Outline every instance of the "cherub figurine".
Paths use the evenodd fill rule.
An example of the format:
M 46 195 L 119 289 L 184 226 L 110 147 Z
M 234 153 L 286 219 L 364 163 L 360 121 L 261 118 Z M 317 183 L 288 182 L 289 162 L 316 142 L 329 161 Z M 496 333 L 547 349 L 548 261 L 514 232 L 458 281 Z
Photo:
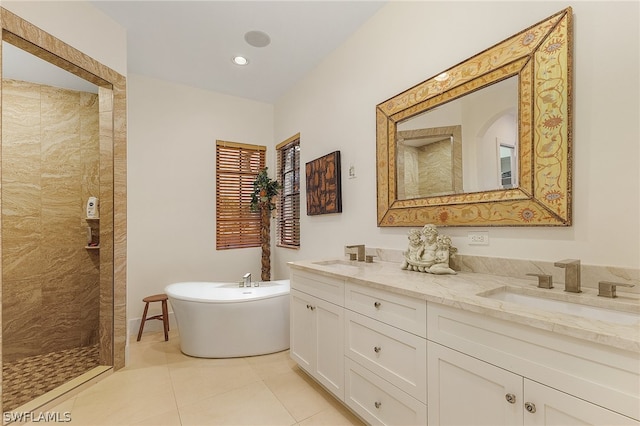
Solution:
M 457 274 L 454 270 L 449 267 L 451 241 L 450 237 L 443 235 L 438 235 L 437 240 L 437 248 L 435 254 L 435 262 L 429 269 L 428 273 L 439 274 Z
M 418 261 L 421 257 L 424 251 L 424 247 L 422 243 L 421 232 L 415 229 L 409 231 L 408 237 L 409 241 L 409 246 L 407 251 L 403 253 L 405 257 L 405 259 L 402 264 L 401 269 L 407 269 L 409 265 L 408 261 Z
M 429 267 L 435 262 L 437 244 L 438 232 L 436 226 L 432 224 L 426 224 L 422 229 L 422 234 L 424 238 L 423 245 L 424 243 L 424 251 L 421 259 L 422 263 Z
M 408 235 L 409 243 L 409 247 L 407 251 L 403 253 L 405 258 L 401 265 L 401 269 L 438 274 L 457 274 L 454 270 L 449 267 L 449 260 L 458 250 L 451 246 L 451 239 L 447 236 L 440 236 L 435 225 L 431 224 L 427 224 L 420 230 L 410 230 Z

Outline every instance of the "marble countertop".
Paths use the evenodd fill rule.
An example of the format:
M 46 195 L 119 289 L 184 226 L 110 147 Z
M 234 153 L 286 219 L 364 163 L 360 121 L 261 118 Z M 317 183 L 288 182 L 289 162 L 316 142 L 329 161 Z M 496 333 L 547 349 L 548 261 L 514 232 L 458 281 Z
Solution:
M 312 272 L 331 277 L 343 279 L 347 282 L 369 286 L 509 321 L 609 346 L 640 353 L 640 323 L 623 324 L 562 313 L 489 298 L 484 296 L 503 291 L 506 286 L 513 292 L 602 308 L 634 313 L 640 316 L 640 298 L 638 294 L 618 292 L 618 297 L 614 299 L 598 297 L 596 289 L 584 288 L 581 294 L 564 292 L 564 283 L 554 283 L 554 289 L 538 289 L 535 277 L 524 279 L 477 273 L 461 272 L 455 275 L 438 275 L 402 270 L 399 263 L 379 261 L 368 263 L 338 259 L 320 259 L 311 261 L 296 261 L 287 263 L 292 269 Z

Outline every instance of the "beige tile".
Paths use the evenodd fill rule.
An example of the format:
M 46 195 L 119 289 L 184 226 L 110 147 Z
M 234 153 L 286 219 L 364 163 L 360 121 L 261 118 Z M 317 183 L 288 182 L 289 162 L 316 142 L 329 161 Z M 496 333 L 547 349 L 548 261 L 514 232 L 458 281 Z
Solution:
M 179 411 L 183 426 L 230 425 L 268 425 L 281 426 L 292 425 L 296 423 L 294 419 L 280 403 L 263 382 L 255 382 L 244 387 L 180 407 Z
M 129 358 L 125 370 L 139 369 L 168 364 L 164 346 L 164 342 L 152 342 L 154 343 L 142 344 L 130 344 L 129 351 Z
M 154 320 L 152 321 L 147 321 L 143 334 L 140 342 L 165 342 L 165 338 L 163 328 L 163 322 L 160 320 Z M 180 339 L 177 326 L 170 322 L 169 337 L 168 342 L 179 348 Z M 138 341 L 137 340 L 138 327 L 134 330 L 131 330 L 130 338 L 132 342 Z M 157 314 L 162 314 L 160 306 L 158 306 Z M 150 324 L 155 324 L 155 328 L 149 327 Z M 151 316 L 151 307 L 148 313 Z M 140 315 L 141 315 L 143 309 L 140 309 Z
M 26 235 L 26 238 L 16 237 L 3 238 L 2 254 L 3 280 L 18 282 L 24 280 L 30 280 L 37 284 L 43 272 L 42 257 L 42 248 L 38 239 L 39 230 L 30 235 Z
M 175 345 L 171 345 L 167 347 L 166 355 L 167 359 L 167 365 L 171 368 L 182 366 L 186 364 L 191 364 L 197 359 L 187 355 L 181 352 L 180 348 L 179 343 Z
M 162 366 L 141 369 L 127 370 L 122 370 L 110 376 L 77 396 L 72 413 L 72 423 L 83 425 L 127 425 L 142 421 L 148 418 L 151 413 L 159 413 L 175 407 L 175 401 L 168 369 Z
M 167 366 L 159 365 L 142 369 L 124 369 L 113 374 L 80 393 L 77 397 L 78 399 L 94 395 L 101 397 L 113 394 L 133 396 L 135 398 L 142 394 L 152 394 L 158 392 L 166 388 L 171 390 L 171 380 Z
M 75 397 L 63 402 L 51 408 L 46 410 L 45 413 L 55 413 L 56 419 L 61 421 L 34 421 L 25 423 L 26 426 L 33 426 L 42 425 L 43 423 L 50 424 L 68 424 L 71 422 L 65 421 L 70 417 L 73 421 L 72 409 L 75 401 Z M 36 410 L 36 415 L 39 416 L 40 412 Z
M 72 398 L 62 402 L 56 406 L 53 410 L 49 411 L 54 411 L 62 413 L 68 412 L 72 412 L 76 397 L 72 397 Z
M 292 372 L 282 374 L 268 378 L 264 382 L 297 421 L 301 421 L 322 411 L 330 407 L 329 398 L 332 398 L 316 383 L 301 371 L 290 371 Z
M 331 406 L 316 414 L 298 423 L 301 426 L 321 425 L 332 426 L 337 426 L 356 425 L 360 426 L 366 424 L 335 399 L 330 401 Z
M 4 97 L 9 96 L 17 96 L 29 99 L 35 99 L 39 105 L 41 93 L 41 87 L 38 83 L 33 83 L 20 80 L 6 79 L 2 80 L 3 88 L 2 86 L 3 101 L 4 103 Z M 5 113 L 3 104 L 3 114 Z
M 4 289 L 3 296 L 3 313 L 4 319 L 2 323 L 3 337 L 3 361 L 10 362 L 28 356 L 41 353 L 40 342 L 42 334 L 42 324 L 36 320 L 41 313 L 42 295 L 40 284 L 31 279 L 23 280 L 3 280 Z
M 179 347 L 179 338 L 176 330 L 169 331 L 169 341 L 164 341 L 164 332 L 143 333 L 141 341 L 137 342 L 137 330 L 132 330 L 129 343 L 129 357 L 126 368 L 128 370 L 169 364 L 169 360 L 174 360 L 181 355 Z
M 159 414 L 156 414 L 138 423 L 132 424 L 132 426 L 181 426 L 181 422 L 179 413 L 177 409 L 173 409 Z
M 182 362 L 190 358 L 180 352 L 180 342 L 177 327 L 173 328 L 169 331 L 169 340 L 165 342 L 163 331 L 149 331 L 150 327 L 145 325 L 145 330 L 140 341 L 137 340 L 138 329 L 130 330 L 129 343 L 129 360 L 127 368 L 131 366 L 131 362 L 135 361 L 136 357 L 147 357 L 151 355 L 145 353 L 149 351 L 154 351 L 163 353 L 166 359 L 163 360 L 163 364 Z M 162 327 L 162 323 L 158 321 L 156 324 L 160 330 Z
M 276 353 L 260 356 L 250 357 L 246 358 L 247 361 L 261 378 L 263 380 L 272 376 L 290 372 L 298 365 L 291 359 L 289 350 Z
M 184 357 L 181 362 L 168 365 L 170 372 L 177 405 L 179 407 L 236 389 L 260 381 L 260 378 L 244 358 L 230 359 L 205 359 Z

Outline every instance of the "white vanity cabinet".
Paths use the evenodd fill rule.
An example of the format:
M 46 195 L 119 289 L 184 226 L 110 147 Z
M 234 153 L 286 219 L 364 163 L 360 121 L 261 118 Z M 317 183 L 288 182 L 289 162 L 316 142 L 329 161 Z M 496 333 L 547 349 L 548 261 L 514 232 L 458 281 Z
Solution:
M 291 275 L 290 310 L 290 355 L 299 365 L 339 399 L 344 400 L 344 310 L 342 306 L 344 298 L 344 281 L 337 279 L 296 271 Z
M 413 425 L 426 424 L 426 400 L 427 392 L 426 369 L 426 302 L 421 300 L 369 287 L 346 283 L 345 294 L 345 403 L 370 424 L 406 424 Z
M 637 354 L 583 341 L 457 309 L 428 303 L 428 391 L 429 425 L 471 424 L 512 425 L 522 424 L 529 425 L 627 425 L 638 424 L 640 387 Z
M 464 306 L 452 296 L 437 303 L 402 294 L 402 286 L 386 278 L 368 284 L 353 277 L 342 279 L 307 269 L 293 268 L 291 278 L 291 357 L 308 373 L 369 424 L 444 425 L 640 425 L 640 358 L 637 352 L 607 345 L 607 340 L 617 329 L 604 325 L 596 336 L 592 328 L 576 329 L 574 337 L 552 331 L 565 325 L 533 316 L 530 321 L 539 321 L 536 327 L 498 317 L 502 312 L 466 300 Z M 457 285 L 455 278 L 451 278 L 451 286 Z

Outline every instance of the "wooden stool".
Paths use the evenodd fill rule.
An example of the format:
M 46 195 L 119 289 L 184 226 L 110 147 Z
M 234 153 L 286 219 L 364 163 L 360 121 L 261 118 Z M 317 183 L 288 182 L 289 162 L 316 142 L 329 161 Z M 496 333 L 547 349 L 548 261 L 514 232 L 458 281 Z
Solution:
M 137 338 L 137 341 L 140 341 L 142 336 L 143 331 L 146 320 L 157 319 L 163 321 L 165 341 L 168 341 L 169 322 L 167 302 L 168 298 L 167 294 L 158 294 L 150 296 L 144 298 L 145 306 Z M 152 316 L 147 318 L 147 314 L 150 302 L 162 302 L 162 314 Z

